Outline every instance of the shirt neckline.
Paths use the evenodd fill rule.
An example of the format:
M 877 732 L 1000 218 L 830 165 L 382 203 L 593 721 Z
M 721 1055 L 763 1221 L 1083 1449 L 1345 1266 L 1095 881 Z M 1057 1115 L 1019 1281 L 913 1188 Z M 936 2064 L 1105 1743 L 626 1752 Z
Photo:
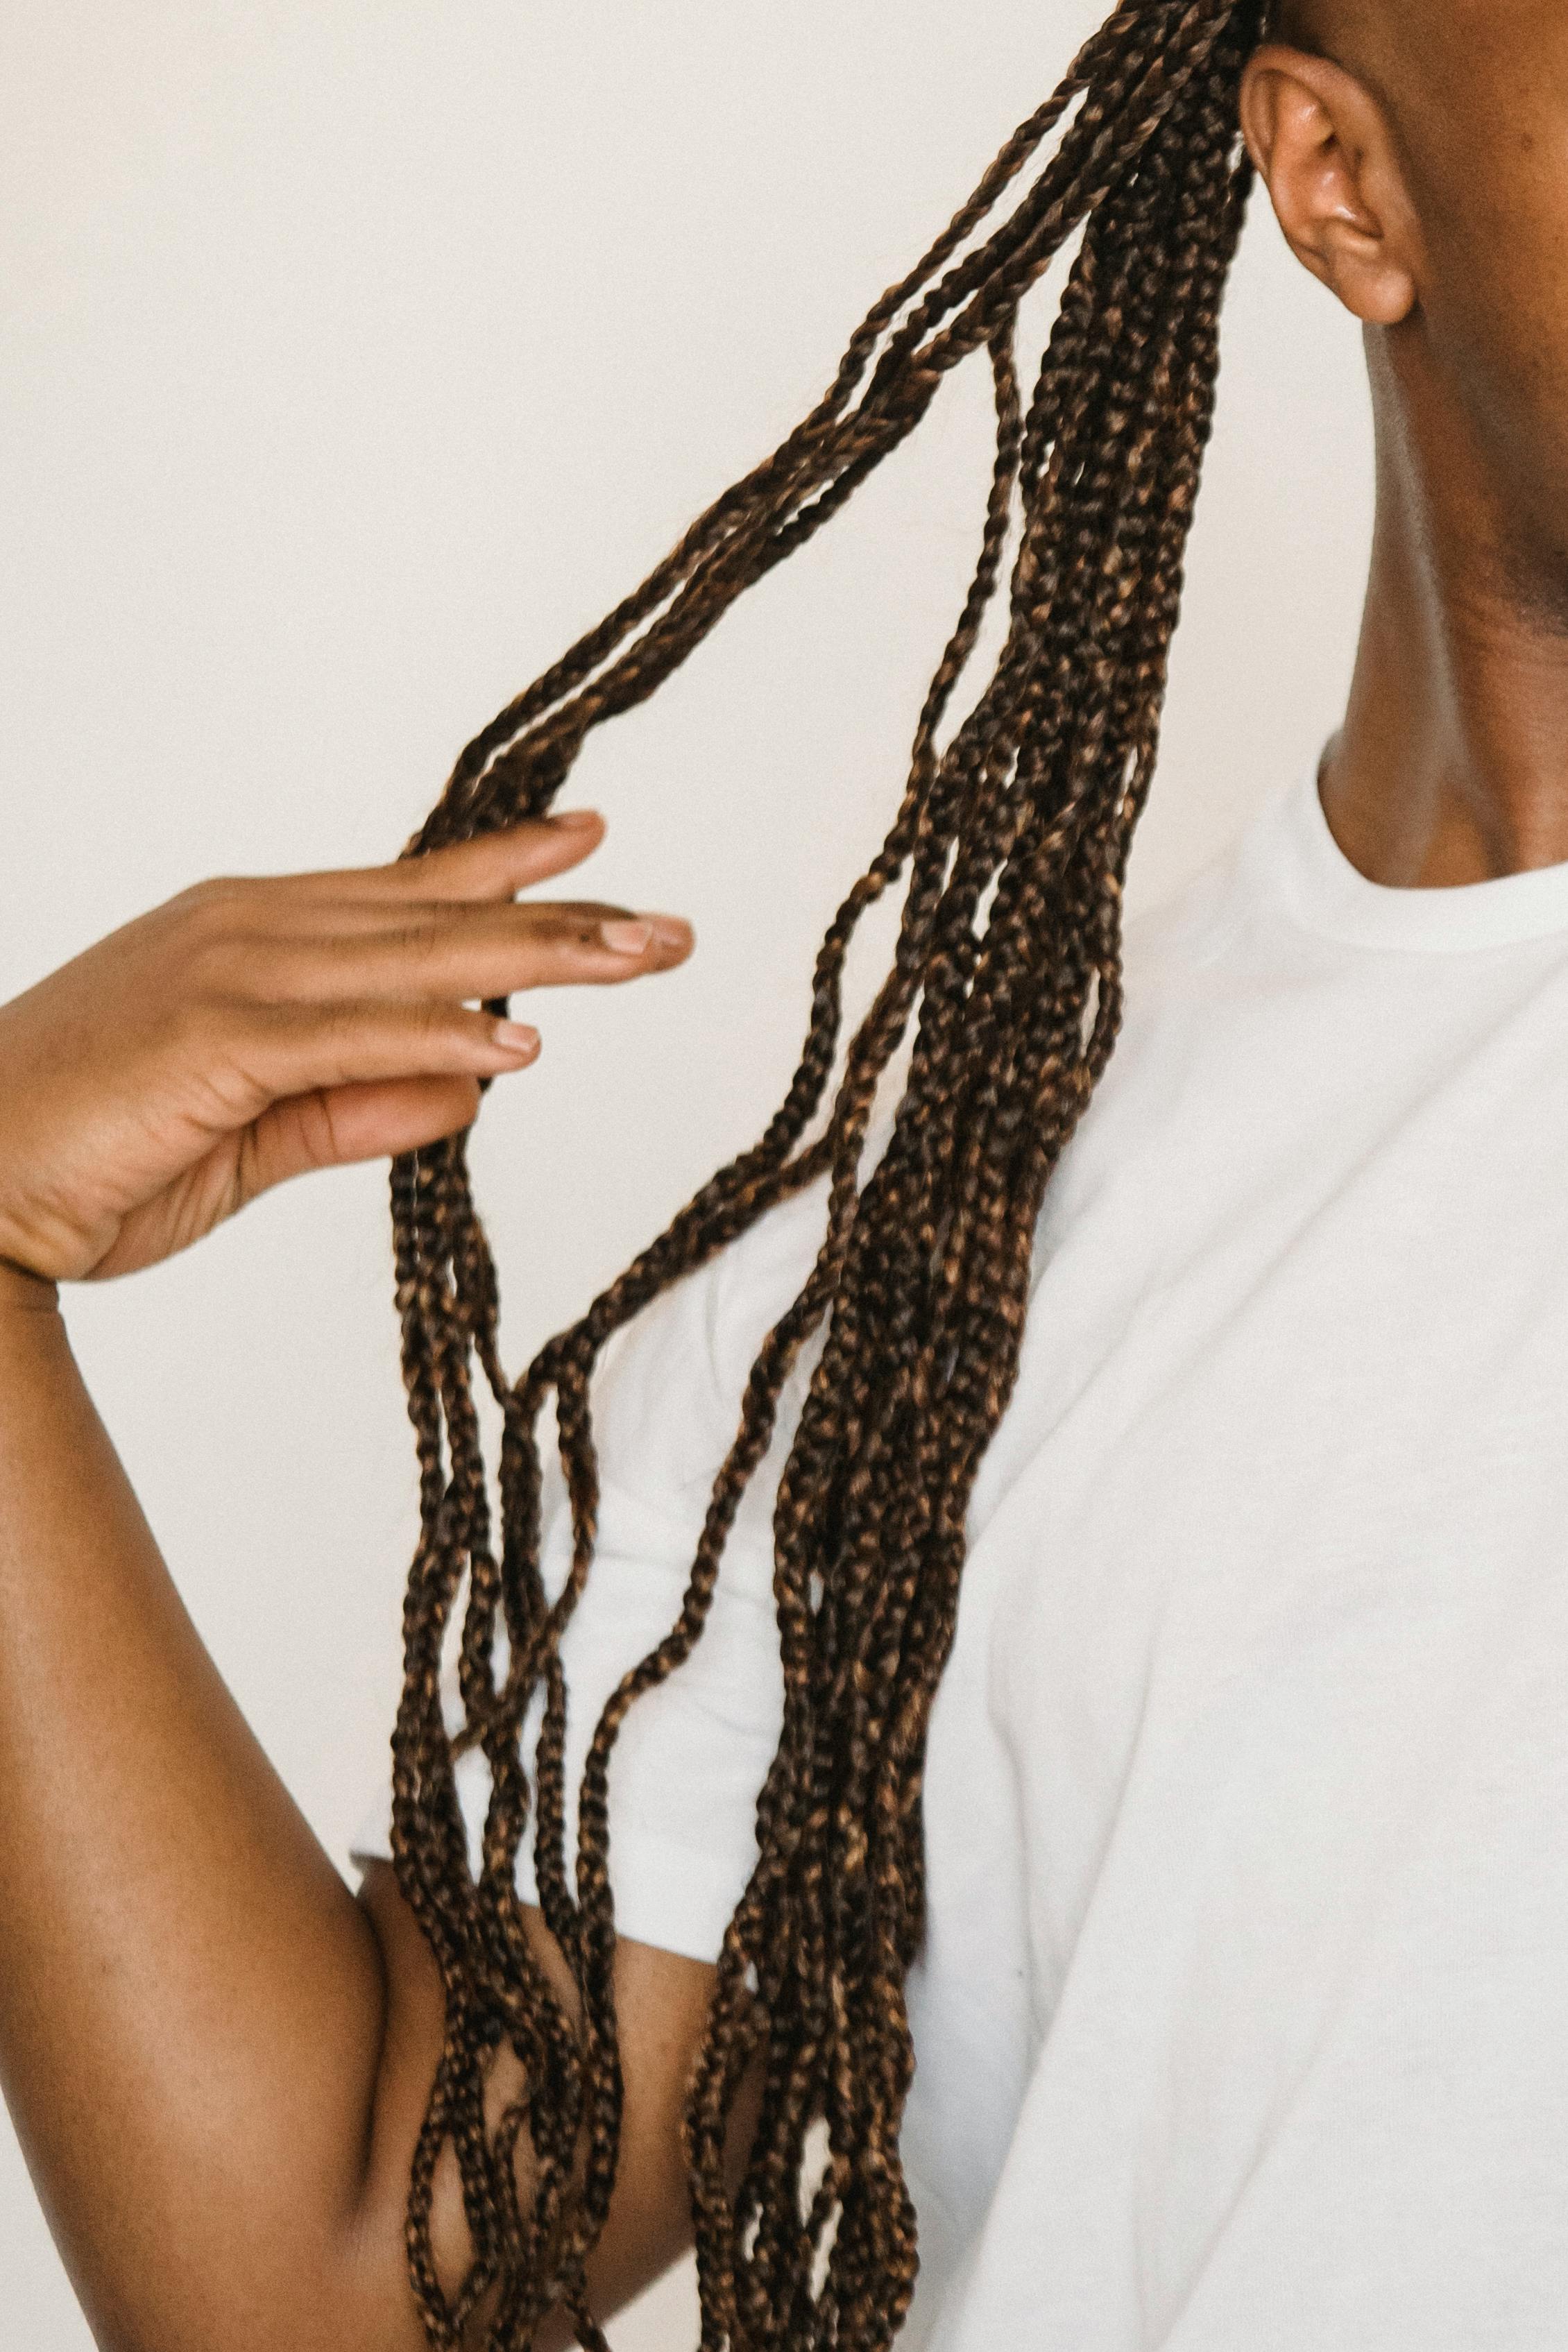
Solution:
M 1292 913 L 1302 928 L 1343 941 L 1375 948 L 1436 952 L 1461 952 L 1510 945 L 1568 931 L 1568 862 L 1467 885 L 1403 888 L 1374 883 L 1363 875 L 1342 850 L 1329 825 L 1319 789 L 1320 755 L 1315 754 L 1267 810 L 1255 844 L 1289 898 Z

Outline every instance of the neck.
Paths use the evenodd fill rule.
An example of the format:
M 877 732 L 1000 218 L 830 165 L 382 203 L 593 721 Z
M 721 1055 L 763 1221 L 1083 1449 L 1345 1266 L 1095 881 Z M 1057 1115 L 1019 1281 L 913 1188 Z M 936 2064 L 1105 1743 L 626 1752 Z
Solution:
M 1400 380 L 1396 352 L 1373 350 L 1373 384 L 1377 429 L 1377 517 L 1366 606 L 1346 722 L 1331 749 L 1322 777 L 1323 807 L 1340 847 L 1368 878 L 1394 887 L 1452 887 L 1568 861 L 1568 614 L 1531 549 L 1531 535 L 1484 453 L 1423 383 Z

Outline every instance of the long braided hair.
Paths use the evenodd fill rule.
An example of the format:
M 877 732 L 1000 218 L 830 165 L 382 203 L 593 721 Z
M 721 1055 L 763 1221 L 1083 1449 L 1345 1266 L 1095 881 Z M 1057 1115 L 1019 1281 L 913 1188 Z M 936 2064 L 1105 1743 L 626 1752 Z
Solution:
M 481 2302 L 491 2347 L 526 2347 L 555 2310 L 597 2352 L 584 2273 L 614 2188 L 621 2102 L 608 1860 L 607 1768 L 628 1707 L 678 1668 L 700 1637 L 739 1498 L 773 1441 L 782 1387 L 808 1342 L 821 1343 L 777 1493 L 775 1590 L 784 1691 L 782 1735 L 756 1808 L 757 1863 L 727 1932 L 685 2122 L 706 2352 L 889 2346 L 917 2276 L 916 2222 L 898 2150 L 912 2061 L 903 1984 L 922 1931 L 921 1769 L 931 1706 L 953 1637 L 971 1487 L 1015 1381 L 1044 1189 L 1109 1059 L 1120 1023 L 1121 890 L 1131 836 L 1151 781 L 1187 537 L 1212 418 L 1219 308 L 1251 184 L 1237 130 L 1237 82 L 1262 30 L 1262 0 L 1122 0 L 920 263 L 870 310 L 821 402 L 768 460 L 715 500 L 642 585 L 468 743 L 411 855 L 545 812 L 591 728 L 652 695 L 743 591 L 816 532 L 917 425 L 950 370 L 984 349 L 994 381 L 997 452 L 974 578 L 919 717 L 908 783 L 890 832 L 825 937 L 799 1067 L 772 1123 L 514 1382 L 499 1360 L 497 1276 L 473 1202 L 461 1137 L 401 1157 L 392 1174 L 397 1287 L 423 1526 L 405 1605 L 405 1682 L 394 1742 L 394 1862 L 445 1979 L 446 2041 L 415 2164 L 407 2219 L 411 2275 L 432 2344 L 457 2347 Z M 818 1178 L 826 1180 L 826 1231 L 813 1271 L 755 1359 L 675 1625 L 605 1706 L 581 1780 L 575 1857 L 566 1857 L 562 1633 L 593 1566 L 597 1493 L 589 1381 L 605 1342 L 664 1289 Z M 860 916 L 897 885 L 903 896 L 893 969 L 841 1050 L 841 987 Z M 574 1531 L 570 1571 L 553 1596 L 541 1575 L 541 1414 L 552 1398 Z M 455 2296 L 437 2281 L 428 2227 L 434 2171 L 447 2149 L 460 2168 L 474 2261 Z M 1020 302 L 1058 256 L 1070 256 L 1060 306 L 1026 407 L 1016 351 Z M 513 1874 L 531 1808 L 540 1907 L 575 1990 L 563 2006 L 524 1937 Z M 1011 551 L 1005 644 L 967 717 L 942 726 Z M 476 1880 L 453 1779 L 457 1755 L 479 1747 L 492 1785 Z M 882 1156 L 863 1166 L 878 1083 L 903 1047 L 908 1075 Z M 480 1382 L 503 1414 L 496 1525 L 481 1444 Z M 725 2156 L 744 2085 L 759 2105 L 738 2189 Z M 521 2064 L 524 2089 L 495 2117 L 486 2084 L 503 2047 Z M 447 1728 L 440 1675 L 458 1618 L 461 1731 Z M 521 1727 L 537 1696 L 542 1728 L 527 1760 Z

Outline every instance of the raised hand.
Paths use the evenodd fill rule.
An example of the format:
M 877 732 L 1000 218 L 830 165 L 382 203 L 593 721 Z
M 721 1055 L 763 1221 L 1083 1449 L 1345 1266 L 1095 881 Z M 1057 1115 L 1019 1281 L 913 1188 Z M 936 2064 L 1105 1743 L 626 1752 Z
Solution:
M 186 1246 L 267 1188 L 306 1170 L 398 1152 L 460 1129 L 475 1116 L 480 1079 L 527 1066 L 540 1051 L 537 1031 L 478 1010 L 479 1002 L 549 984 L 616 982 L 676 966 L 691 951 L 685 921 L 591 902 L 515 901 L 515 893 L 576 866 L 602 840 L 603 821 L 586 813 L 545 819 L 425 857 L 372 869 L 205 883 L 124 927 L 0 1010 L 0 1257 L 47 1280 L 104 1277 L 148 1265 Z

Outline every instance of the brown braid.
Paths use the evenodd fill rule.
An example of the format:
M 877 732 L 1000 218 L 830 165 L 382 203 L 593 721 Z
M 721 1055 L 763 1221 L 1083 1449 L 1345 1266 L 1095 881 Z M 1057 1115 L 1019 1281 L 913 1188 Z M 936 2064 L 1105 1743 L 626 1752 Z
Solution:
M 649 580 L 473 740 L 411 855 L 543 812 L 592 728 L 651 695 L 745 589 L 813 534 L 917 424 L 949 371 L 984 347 L 995 382 L 997 454 L 977 573 L 920 717 L 907 791 L 887 841 L 827 931 L 798 1072 L 762 1140 L 716 1174 L 665 1232 L 513 1385 L 497 1358 L 497 1285 L 458 1139 L 401 1158 L 392 1181 L 404 1365 L 421 1468 L 422 1533 L 405 1601 L 405 1684 L 395 1739 L 394 1857 L 446 1982 L 446 2043 L 414 2169 L 407 2226 L 412 2276 L 432 2344 L 455 2347 L 482 2300 L 490 2347 L 524 2347 L 556 2309 L 596 2348 L 584 2278 L 615 2181 L 620 2105 L 606 1806 L 609 1758 L 629 1706 L 676 1669 L 700 1635 L 740 1497 L 772 1441 L 783 1383 L 809 1340 L 822 1342 L 777 1495 L 775 1587 L 785 1690 L 782 1738 L 757 1805 L 757 1865 L 727 1933 L 687 2121 L 705 2347 L 888 2347 L 906 2315 L 916 2274 L 916 2224 L 898 2152 L 912 2059 L 903 1987 L 923 1926 L 921 1780 L 929 1712 L 953 1633 L 971 1488 L 1014 1384 L 1041 1199 L 1109 1057 L 1121 1022 L 1121 897 L 1132 832 L 1151 781 L 1184 550 L 1212 417 L 1219 306 L 1251 183 L 1236 129 L 1238 75 L 1259 36 L 1260 0 L 1124 0 L 921 261 L 868 316 L 824 399 L 775 453 L 704 512 Z M 577 1852 L 568 1869 L 561 1633 L 592 1568 L 598 1497 L 589 1379 L 607 1338 L 791 1193 L 827 1178 L 826 1233 L 812 1275 L 753 1366 L 676 1626 L 611 1697 L 595 1733 L 579 1793 Z M 863 911 L 898 882 L 904 891 L 895 966 L 840 1059 L 841 979 Z M 553 1397 L 575 1545 L 564 1591 L 552 1601 L 541 1576 L 539 1415 Z M 475 2261 L 456 2299 L 437 2281 L 428 2232 L 433 2172 L 448 2147 L 459 2164 Z M 521 1931 L 514 1865 L 531 1805 L 540 1904 L 577 1991 L 574 2017 L 553 1995 Z M 1014 351 L 1022 298 L 1076 237 L 1061 305 L 1026 412 Z M 938 739 L 1013 543 L 1008 633 L 994 673 L 967 717 Z M 477 1744 L 493 1780 L 478 1881 L 471 1874 L 453 1763 Z M 913 1025 L 907 1080 L 881 1160 L 861 1166 L 879 1082 Z M 503 1411 L 496 1540 L 473 1384 L 477 1370 Z M 742 2084 L 761 2082 L 761 2108 L 736 2195 L 723 2158 Z M 461 1600 L 459 1736 L 444 1722 L 439 1674 Z M 485 2085 L 503 2046 L 521 2063 L 526 2089 L 496 2122 Z M 529 1772 L 521 1726 L 537 1695 L 543 1724 Z

